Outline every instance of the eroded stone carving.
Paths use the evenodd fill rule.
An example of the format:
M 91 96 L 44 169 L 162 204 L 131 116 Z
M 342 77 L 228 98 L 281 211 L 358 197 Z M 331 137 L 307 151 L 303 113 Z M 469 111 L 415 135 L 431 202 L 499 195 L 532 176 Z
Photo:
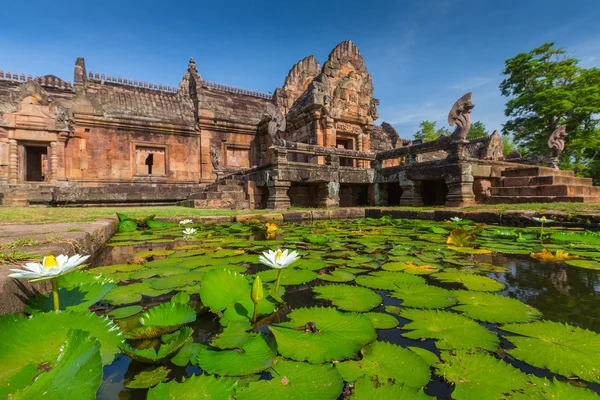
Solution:
M 449 113 L 448 118 L 448 122 L 450 126 L 456 126 L 455 130 L 450 137 L 451 141 L 465 141 L 471 126 L 470 114 L 474 106 L 471 101 L 472 93 L 468 92 L 456 101 Z
M 210 147 L 210 159 L 213 169 L 213 170 L 217 170 L 221 168 L 221 152 L 216 146 L 212 145 Z
M 270 103 L 267 103 L 265 111 L 263 115 L 263 121 L 267 121 L 267 132 L 271 140 L 271 145 L 282 145 L 283 141 L 281 138 L 281 133 L 285 131 L 286 127 L 286 120 L 279 108 L 274 105 Z
M 558 170 L 559 158 L 560 155 L 564 149 L 564 141 L 567 134 L 565 126 L 559 126 L 551 135 L 548 141 L 548 146 L 551 151 L 548 161 L 548 167 Z

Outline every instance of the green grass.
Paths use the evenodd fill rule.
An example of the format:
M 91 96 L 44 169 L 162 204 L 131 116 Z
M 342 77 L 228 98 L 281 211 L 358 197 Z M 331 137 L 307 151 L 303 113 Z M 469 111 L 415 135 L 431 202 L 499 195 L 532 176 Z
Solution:
M 21 252 L 17 250 L 13 250 L 9 252 L 0 252 L 0 265 L 12 264 L 16 264 L 25 261 L 37 261 L 41 260 L 41 257 L 36 255 L 29 252 Z
M 129 208 L 117 207 L 45 208 L 28 207 L 0 208 L 0 223 L 45 223 L 68 222 L 89 222 L 104 218 L 115 218 L 115 212 L 126 213 L 132 217 L 138 218 L 154 214 L 159 218 L 176 218 L 210 216 L 229 216 L 241 214 L 275 212 L 271 210 L 234 210 L 212 209 L 198 209 L 175 206 L 168 206 L 158 207 L 150 206 L 148 207 L 133 207 Z M 534 211 L 542 213 L 546 212 L 564 212 L 571 215 L 582 214 L 600 214 L 600 204 L 560 203 L 538 203 L 532 204 L 479 205 L 460 208 L 436 207 L 388 207 L 393 209 L 421 211 L 434 210 L 481 211 L 495 211 L 499 213 L 513 210 Z M 292 207 L 292 210 L 305 210 L 305 208 Z M 76 227 L 70 232 L 75 232 Z

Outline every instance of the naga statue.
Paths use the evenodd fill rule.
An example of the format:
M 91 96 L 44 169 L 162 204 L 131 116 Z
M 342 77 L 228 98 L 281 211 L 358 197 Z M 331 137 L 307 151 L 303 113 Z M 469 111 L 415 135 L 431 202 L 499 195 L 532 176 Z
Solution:
M 471 126 L 470 112 L 474 107 L 471 101 L 472 93 L 469 92 L 456 101 L 449 113 L 448 118 L 448 122 L 450 126 L 456 125 L 456 128 L 450 137 L 450 140 L 454 142 L 461 141 L 465 141 Z
M 285 131 L 286 127 L 286 120 L 279 108 L 274 105 L 268 102 L 266 109 L 263 115 L 263 121 L 267 121 L 267 132 L 271 140 L 272 145 L 276 145 L 278 146 L 283 144 L 283 141 L 280 136 L 280 133 Z
M 212 145 L 210 147 L 210 158 L 213 169 L 214 170 L 222 169 L 221 168 L 220 164 L 221 160 L 221 152 L 216 146 Z
M 564 141 L 567 134 L 565 126 L 558 126 L 551 135 L 548 141 L 548 147 L 550 148 L 551 152 L 548 163 L 548 167 L 558 170 L 559 158 L 560 155 L 564 149 Z

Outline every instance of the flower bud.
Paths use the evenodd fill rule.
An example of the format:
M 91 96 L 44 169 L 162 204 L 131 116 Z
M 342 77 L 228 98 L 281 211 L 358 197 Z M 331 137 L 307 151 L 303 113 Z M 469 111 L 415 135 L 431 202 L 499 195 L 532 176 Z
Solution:
M 257 275 L 252 286 L 251 293 L 251 299 L 253 303 L 258 304 L 259 301 L 263 299 L 264 295 L 263 289 L 263 285 L 260 276 Z

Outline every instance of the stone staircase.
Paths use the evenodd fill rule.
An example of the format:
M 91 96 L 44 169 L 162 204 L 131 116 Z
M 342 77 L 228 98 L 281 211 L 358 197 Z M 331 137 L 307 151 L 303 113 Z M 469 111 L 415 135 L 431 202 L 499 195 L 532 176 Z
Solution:
M 546 167 L 530 166 L 505 169 L 490 189 L 490 195 L 485 202 L 489 204 L 508 204 L 545 202 L 600 203 L 600 187 L 592 185 L 592 179 L 575 177 L 573 171 L 564 171 L 551 169 Z
M 186 201 L 182 202 L 182 205 L 197 208 L 226 209 L 250 209 L 250 200 L 245 188 L 245 182 L 235 179 L 235 176 L 228 176 L 206 186 L 199 192 L 190 196 Z

